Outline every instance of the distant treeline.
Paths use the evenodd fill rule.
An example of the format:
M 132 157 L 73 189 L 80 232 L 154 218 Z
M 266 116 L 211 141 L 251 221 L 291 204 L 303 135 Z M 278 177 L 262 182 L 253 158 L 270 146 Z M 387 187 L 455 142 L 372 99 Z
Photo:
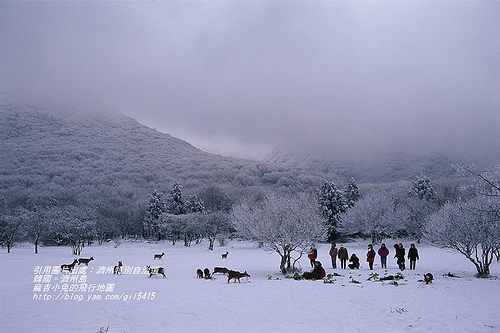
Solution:
M 61 204 L 56 197 L 28 206 L 7 206 L 7 198 L 0 197 L 0 240 L 9 250 L 15 242 L 24 241 L 32 242 L 37 249 L 38 244 L 51 245 L 71 245 L 76 255 L 87 244 L 123 238 L 136 238 L 140 239 L 180 241 L 186 246 L 204 239 L 209 239 L 211 249 L 216 239 L 223 244 L 226 239 L 234 235 L 231 220 L 231 210 L 243 200 L 257 206 L 271 193 L 279 192 L 292 197 L 298 192 L 288 189 L 235 192 L 218 186 L 207 186 L 198 194 L 184 194 L 180 183 L 174 183 L 168 191 L 153 190 L 140 202 L 130 205 L 125 202 L 100 200 L 75 204 L 69 203 Z M 329 235 L 323 241 L 349 237 L 371 238 L 374 243 L 385 238 L 405 237 L 422 238 L 424 220 L 442 207 L 444 203 L 474 195 L 468 180 L 440 180 L 419 190 L 418 185 L 423 183 L 422 179 L 412 182 L 397 182 L 389 184 L 368 184 L 357 186 L 353 178 L 345 188 L 338 188 L 330 181 L 310 191 L 302 191 L 317 201 L 317 209 L 325 218 L 325 222 L 329 227 Z

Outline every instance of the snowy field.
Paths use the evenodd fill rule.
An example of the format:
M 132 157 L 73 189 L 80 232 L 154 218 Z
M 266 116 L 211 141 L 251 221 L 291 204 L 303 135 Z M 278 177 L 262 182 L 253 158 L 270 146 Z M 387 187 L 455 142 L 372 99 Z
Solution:
M 500 332 L 500 279 L 476 279 L 474 266 L 461 255 L 422 244 L 417 246 L 421 258 L 415 271 L 405 270 L 398 286 L 385 282 L 375 282 L 368 280 L 370 272 L 364 260 L 360 270 L 332 270 L 328 254 L 329 244 L 319 246 L 319 258 L 329 274 L 336 272 L 340 274 L 332 283 L 286 279 L 279 273 L 279 255 L 268 253 L 248 242 L 234 241 L 211 252 L 204 243 L 187 248 L 180 244 L 130 242 L 114 243 L 85 247 L 80 257 L 94 257 L 85 272 L 81 265 L 71 274 L 59 274 L 59 266 L 74 260 L 70 247 L 41 247 L 39 255 L 34 255 L 31 246 L 17 246 L 8 255 L 4 248 L 0 254 L 0 332 L 96 332 L 102 327 L 109 327 L 108 332 L 307 332 Z M 250 279 L 243 278 L 240 283 L 228 283 L 225 276 L 217 274 L 214 280 L 197 279 L 195 269 L 208 267 L 211 271 L 216 266 L 224 266 L 234 270 L 249 271 Z M 378 255 L 374 272 L 382 276 L 398 274 L 391 241 L 386 241 L 391 252 L 387 271 L 380 268 Z M 345 243 L 350 255 L 353 251 L 361 258 L 365 257 L 367 242 Z M 148 265 L 165 267 L 166 277 L 144 275 L 144 267 Z M 434 283 L 427 285 L 420 281 L 425 272 L 432 272 L 435 278 Z M 112 275 L 112 268 L 120 259 L 123 263 L 122 275 Z M 491 275 L 500 276 L 500 263 L 493 262 Z M 308 258 L 303 258 L 300 263 L 303 269 L 309 270 Z M 153 254 L 166 252 L 162 260 L 153 260 Z M 448 272 L 460 277 L 444 277 Z M 227 260 L 220 256 L 229 250 Z M 409 248 L 409 242 L 404 242 L 405 248 Z

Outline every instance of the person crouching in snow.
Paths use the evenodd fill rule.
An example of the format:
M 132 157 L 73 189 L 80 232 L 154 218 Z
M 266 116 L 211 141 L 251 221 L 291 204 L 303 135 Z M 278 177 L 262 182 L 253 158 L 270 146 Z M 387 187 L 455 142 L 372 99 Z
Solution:
M 326 276 L 326 272 L 322 266 L 321 262 L 319 261 L 315 261 L 314 265 L 315 265 L 314 269 L 310 272 L 305 272 L 302 276 L 306 279 L 315 279 L 317 280 L 322 279 Z
M 356 255 L 356 254 L 353 253 L 350 259 L 348 260 L 352 263 L 347 266 L 351 269 L 359 269 L 360 266 L 359 259 Z

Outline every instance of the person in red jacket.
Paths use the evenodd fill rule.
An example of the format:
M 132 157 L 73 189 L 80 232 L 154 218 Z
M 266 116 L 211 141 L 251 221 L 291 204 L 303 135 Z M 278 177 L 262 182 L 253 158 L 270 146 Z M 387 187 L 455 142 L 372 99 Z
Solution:
M 369 264 L 370 271 L 371 270 L 373 270 L 373 265 L 376 253 L 375 252 L 373 249 L 373 248 L 372 244 L 369 244 L 368 247 L 368 251 L 366 257 L 367 255 L 367 261 Z
M 313 246 L 312 244 L 308 257 L 310 260 L 311 267 L 315 268 L 315 265 L 314 265 L 317 258 L 317 250 L 314 244 Z

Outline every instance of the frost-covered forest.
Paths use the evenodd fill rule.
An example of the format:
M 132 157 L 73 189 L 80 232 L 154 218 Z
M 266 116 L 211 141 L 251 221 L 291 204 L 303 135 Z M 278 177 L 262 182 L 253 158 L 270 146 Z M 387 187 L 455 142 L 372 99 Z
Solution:
M 49 110 L 39 107 L 22 107 L 2 105 L 0 109 L 0 171 L 0 232 L 2 244 L 9 251 L 18 242 L 31 242 L 37 254 L 40 245 L 70 246 L 73 254 L 78 255 L 86 245 L 105 242 L 117 238 L 134 238 L 161 241 L 181 242 L 186 246 L 208 240 L 209 248 L 213 249 L 216 242 L 222 245 L 231 237 L 245 238 L 280 254 L 282 273 L 295 270 L 294 263 L 303 256 L 312 242 L 354 239 L 359 237 L 375 243 L 388 238 L 412 238 L 419 242 L 424 238 L 440 246 L 454 248 L 476 265 L 478 273 L 488 275 L 492 258 L 499 255 L 499 222 L 498 172 L 484 172 L 469 164 L 448 165 L 454 176 L 440 177 L 421 173 L 407 179 L 378 183 L 362 182 L 309 168 L 237 159 L 206 153 L 185 142 L 142 125 L 124 115 L 94 112 L 85 115 L 69 110 Z M 458 235 L 452 240 L 446 238 L 454 228 L 464 231 L 456 221 L 468 226 L 470 220 L 478 222 L 470 227 L 469 235 Z
M 5 206 L 9 209 L 22 207 L 32 211 L 36 207 L 46 207 L 50 200 L 56 200 L 60 207 L 73 206 L 91 207 L 104 216 L 114 219 L 134 223 L 143 219 L 145 204 L 154 188 L 166 193 L 175 181 L 182 185 L 185 195 L 195 194 L 209 196 L 211 192 L 220 191 L 233 198 L 261 193 L 263 188 L 309 188 L 320 180 L 322 176 L 304 170 L 274 166 L 247 160 L 242 160 L 206 153 L 185 142 L 142 125 L 132 119 L 120 114 L 77 115 L 73 110 L 57 111 L 42 108 L 1 105 L 0 110 L 0 178 L 0 197 L 5 197 Z
M 48 241 L 45 220 L 62 220 L 62 216 L 92 224 L 97 223 L 95 228 L 81 228 L 81 233 L 91 233 L 81 237 L 95 240 L 113 237 L 142 237 L 147 234 L 143 225 L 148 201 L 154 190 L 167 194 L 175 183 L 180 184 L 185 200 L 197 196 L 209 211 L 229 211 L 233 202 L 242 197 L 260 197 L 266 190 L 282 188 L 300 190 L 311 188 L 321 180 L 321 175 L 302 169 L 278 166 L 206 153 L 181 140 L 142 125 L 130 118 L 117 113 L 90 111 L 83 113 L 70 109 L 35 107 L 25 107 L 3 104 L 0 108 L 0 197 L 2 201 L 2 216 L 8 216 L 9 223 L 18 226 L 17 221 L 28 221 L 27 215 L 34 216 L 40 221 L 42 232 L 25 230 L 17 227 L 6 234 L 12 234 L 16 240 L 26 240 L 33 231 L 43 243 Z M 48 243 L 68 242 L 56 237 Z

